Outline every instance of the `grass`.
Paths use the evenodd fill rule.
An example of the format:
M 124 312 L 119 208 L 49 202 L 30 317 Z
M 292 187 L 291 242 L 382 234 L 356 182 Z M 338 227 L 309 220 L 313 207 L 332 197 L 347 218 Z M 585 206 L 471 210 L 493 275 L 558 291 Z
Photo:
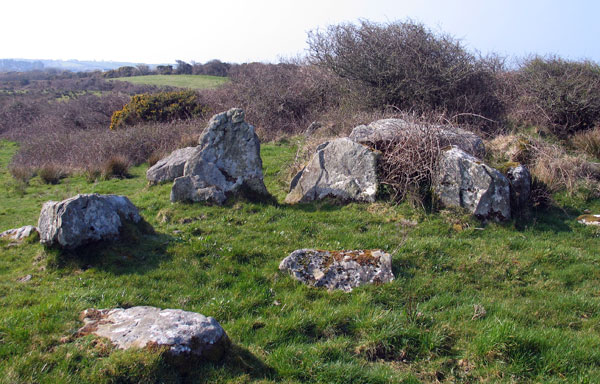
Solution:
M 281 203 L 287 191 L 287 167 L 296 153 L 293 145 L 266 144 L 261 147 L 266 184 L 280 204 L 229 201 L 224 207 L 169 203 L 170 185 L 147 187 L 144 176 L 146 166 L 132 167 L 129 179 L 86 182 L 85 176 L 71 176 L 54 185 L 43 184 L 37 175 L 23 185 L 16 185 L 5 167 L 18 148 L 12 143 L 0 142 L 0 230 L 35 223 L 43 202 L 86 192 L 126 194 L 156 231 L 155 236 L 129 232 L 125 241 L 88 247 L 75 253 L 59 254 L 32 242 L 16 247 L 0 242 L 0 382 L 79 383 L 97 382 L 312 383 L 520 382 L 596 382 L 600 374 L 600 230 L 577 224 L 575 219 L 586 207 L 600 213 L 600 203 L 557 197 L 563 208 L 537 213 L 506 224 L 483 225 L 458 211 L 426 212 L 384 202 L 341 205 L 323 203 L 289 206 Z M 145 350 L 119 351 L 100 338 L 73 336 L 81 324 L 77 315 L 86 308 L 130 307 L 138 304 L 195 311 L 218 319 L 235 346 L 221 363 L 205 363 L 182 372 L 167 364 L 159 353 Z M 337 250 L 381 248 L 391 253 L 396 281 L 385 285 L 360 287 L 349 294 L 306 287 L 278 271 L 278 263 L 293 250 L 305 247 Z M 485 307 L 486 316 L 474 317 L 474 304 Z M 24 283 L 17 280 L 30 273 L 32 279 Z
M 109 80 L 120 81 L 126 81 L 135 84 L 178 87 L 182 88 L 199 89 L 210 89 L 215 88 L 227 82 L 229 80 L 225 77 L 203 75 L 148 75 L 146 76 L 140 76 L 116 78 Z

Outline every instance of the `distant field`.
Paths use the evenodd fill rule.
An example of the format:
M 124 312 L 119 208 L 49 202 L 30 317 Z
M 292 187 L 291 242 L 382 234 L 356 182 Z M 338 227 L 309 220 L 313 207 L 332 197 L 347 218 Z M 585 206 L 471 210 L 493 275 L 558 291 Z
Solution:
M 110 80 L 125 81 L 135 84 L 144 84 L 160 86 L 169 86 L 196 89 L 207 89 L 214 88 L 227 82 L 229 80 L 224 77 L 211 76 L 205 75 L 150 75 L 146 76 L 140 76 L 116 78 Z

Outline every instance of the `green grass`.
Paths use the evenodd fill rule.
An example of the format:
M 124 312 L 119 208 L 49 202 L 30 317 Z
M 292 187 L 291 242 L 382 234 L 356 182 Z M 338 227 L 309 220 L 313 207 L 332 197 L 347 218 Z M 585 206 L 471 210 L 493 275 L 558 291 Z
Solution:
M 178 87 L 182 88 L 199 89 L 208 89 L 215 88 L 227 82 L 229 80 L 225 77 L 203 75 L 148 75 L 146 76 L 140 76 L 116 78 L 109 80 L 120 81 L 126 81 L 135 84 Z
M 600 203 L 561 198 L 562 207 L 504 224 L 483 225 L 460 212 L 448 211 L 432 214 L 401 205 L 385 203 L 340 205 L 324 203 L 289 206 L 282 204 L 287 188 L 287 166 L 296 155 L 293 145 L 262 145 L 265 184 L 281 204 L 264 204 L 230 201 L 223 207 L 169 203 L 170 184 L 148 187 L 144 179 L 145 165 L 131 169 L 132 178 L 87 183 L 82 175 L 69 177 L 56 185 L 44 185 L 36 175 L 27 185 L 17 184 L 5 169 L 17 146 L 3 141 L 0 145 L 0 230 L 35 223 L 43 202 L 86 192 L 126 194 L 156 230 L 156 236 L 131 231 L 122 242 L 92 246 L 67 255 L 43 249 L 37 242 L 14 247 L 0 242 L 0 382 L 79 383 L 97 382 L 338 383 L 493 382 L 597 382 L 600 372 L 600 230 L 575 223 L 575 217 L 586 207 L 600 212 Z M 184 372 L 168 365 L 157 351 L 117 351 L 100 338 L 73 336 L 81 324 L 77 315 L 85 309 L 138 305 L 178 308 L 217 318 L 235 345 L 225 361 L 190 367 Z M 278 263 L 293 250 L 305 247 L 328 249 L 383 248 L 393 255 L 394 283 L 361 287 L 348 294 L 306 287 L 278 271 Z M 473 318 L 475 304 L 482 305 L 488 314 L 482 318 Z M 17 280 L 29 273 L 33 278 L 26 283 Z

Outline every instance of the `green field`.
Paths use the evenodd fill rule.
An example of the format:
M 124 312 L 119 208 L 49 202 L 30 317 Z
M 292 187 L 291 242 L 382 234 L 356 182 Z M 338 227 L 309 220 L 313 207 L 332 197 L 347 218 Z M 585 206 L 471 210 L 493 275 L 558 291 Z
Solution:
M 215 88 L 227 82 L 227 78 L 223 77 L 203 75 L 148 75 L 146 76 L 139 76 L 116 78 L 109 80 L 120 81 L 126 81 L 135 84 L 140 84 L 160 86 L 168 86 L 195 89 L 206 89 Z
M 33 242 L 17 246 L 0 242 L 0 383 L 89 383 L 188 382 L 211 383 L 308 383 L 553 382 L 594 383 L 600 376 L 600 230 L 578 224 L 574 219 L 585 207 L 599 212 L 600 203 L 557 196 L 560 207 L 503 224 L 482 224 L 459 211 L 428 213 L 405 204 L 397 205 L 385 202 L 341 205 L 324 203 L 289 206 L 282 203 L 289 181 L 287 168 L 297 152 L 293 143 L 262 145 L 265 183 L 280 203 L 265 204 L 231 200 L 223 206 L 169 203 L 170 185 L 146 186 L 144 165 L 132 169 L 132 178 L 88 183 L 83 176 L 71 176 L 57 185 L 44 185 L 36 176 L 25 186 L 12 179 L 5 168 L 18 146 L 0 141 L 0 230 L 35 223 L 43 202 L 89 192 L 125 194 L 140 208 L 141 215 L 156 229 L 156 235 L 129 233 L 126 241 L 87 247 L 79 252 L 60 254 Z M 235 346 L 222 362 L 200 364 L 183 371 L 168 364 L 156 350 L 121 351 L 92 336 L 76 337 L 75 333 L 82 324 L 77 316 L 86 308 L 124 307 L 145 305 L 194 311 L 218 319 Z M 311 247 L 331 250 L 381 248 L 393 254 L 394 283 L 360 287 L 349 294 L 309 288 L 278 271 L 278 263 L 294 249 Z M 475 305 L 484 307 L 487 314 L 475 316 Z M 24 283 L 18 280 L 29 273 L 33 277 Z

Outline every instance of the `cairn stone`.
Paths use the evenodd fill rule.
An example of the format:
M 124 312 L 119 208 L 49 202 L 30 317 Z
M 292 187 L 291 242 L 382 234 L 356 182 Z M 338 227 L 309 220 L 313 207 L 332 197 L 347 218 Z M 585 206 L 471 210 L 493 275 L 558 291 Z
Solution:
M 245 122 L 243 109 L 234 108 L 227 111 L 213 116 L 199 139 L 199 145 L 185 164 L 182 178 L 176 178 L 171 196 L 171 201 L 203 201 L 207 200 L 222 203 L 220 196 L 231 193 L 244 192 L 260 196 L 267 196 L 268 192 L 264 184 L 262 169 L 262 160 L 260 156 L 260 143 L 253 126 Z M 203 190 L 214 187 L 215 192 L 207 193 L 197 190 Z M 188 192 L 183 190 L 189 188 Z
M 179 177 L 183 176 L 185 164 L 196 150 L 196 147 L 186 147 L 174 151 L 168 156 L 159 161 L 147 170 L 146 177 L 150 184 L 159 184 L 159 183 L 172 181 Z
M 458 127 L 435 125 L 429 125 L 414 123 L 410 123 L 402 119 L 381 119 L 373 122 L 367 125 L 360 125 L 354 128 L 349 137 L 352 141 L 371 146 L 381 143 L 400 139 L 404 136 L 418 134 L 431 130 L 439 136 L 440 144 L 442 146 L 454 145 L 466 152 L 476 157 L 481 158 L 485 157 L 485 147 L 482 139 L 473 133 Z
M 324 199 L 328 197 L 344 200 L 352 201 L 374 202 L 378 185 L 376 172 L 377 162 L 377 154 L 370 149 L 347 138 L 341 138 L 319 145 L 316 152 L 307 165 L 292 180 L 289 193 L 284 201 L 290 204 Z
M 508 168 L 506 175 L 510 183 L 510 190 L 511 206 L 513 211 L 524 208 L 526 207 L 530 197 L 532 177 L 529 171 L 524 165 L 516 165 L 518 166 Z
M 21 242 L 33 236 L 38 235 L 38 229 L 34 226 L 28 225 L 18 228 L 14 229 L 10 229 L 0 233 L 0 238 L 8 239 L 8 240 L 17 242 Z
M 511 219 L 510 194 L 510 181 L 497 170 L 486 165 L 476 158 L 468 154 L 457 147 L 452 147 L 442 152 L 437 172 L 434 178 L 433 188 L 435 193 L 443 205 L 450 207 L 463 207 L 480 219 L 487 220 L 491 219 L 499 221 Z
M 170 355 L 181 357 L 199 357 L 209 360 L 216 361 L 220 359 L 229 346 L 230 342 L 225 332 L 219 323 L 213 317 L 206 317 L 198 313 L 190 312 L 177 309 L 163 309 L 147 306 L 139 306 L 126 309 L 119 308 L 113 309 L 86 309 L 81 315 L 84 325 L 78 332 L 79 336 L 91 334 L 107 338 L 119 349 L 142 348 L 166 348 Z
M 141 220 L 138 210 L 127 197 L 115 195 L 80 194 L 74 197 L 58 202 L 52 201 L 46 202 L 43 206 L 39 217 L 38 226 L 40 234 L 40 242 L 46 246 L 54 246 L 65 249 L 72 249 L 88 243 L 103 240 L 113 240 L 118 238 L 121 227 L 124 221 L 130 221 L 138 224 Z
M 310 249 L 301 249 L 293 252 L 280 263 L 279 269 L 288 272 L 297 280 L 314 287 L 325 287 L 331 290 L 338 289 L 349 293 L 354 288 L 364 284 L 385 283 L 392 281 L 394 277 L 392 272 L 391 257 L 388 253 L 378 250 L 332 251 L 325 251 Z

